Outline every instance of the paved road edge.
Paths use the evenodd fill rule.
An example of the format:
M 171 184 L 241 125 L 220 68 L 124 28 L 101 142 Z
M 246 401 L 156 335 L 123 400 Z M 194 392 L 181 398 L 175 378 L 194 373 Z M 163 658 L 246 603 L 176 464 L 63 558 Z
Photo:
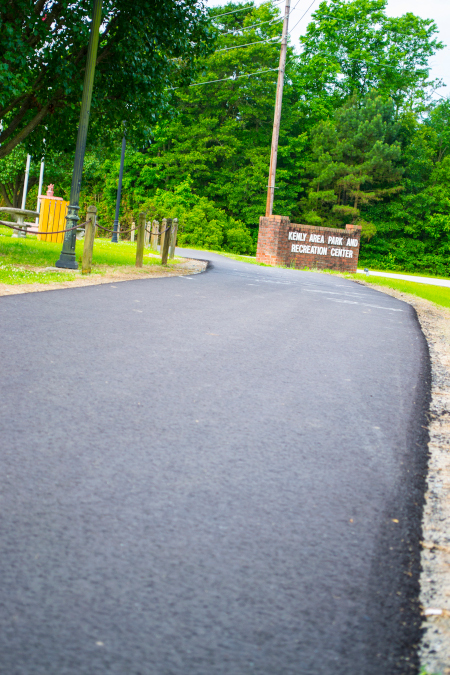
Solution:
M 421 327 L 427 341 L 430 355 L 432 374 L 431 397 L 429 416 L 429 431 L 427 488 L 422 523 L 423 537 L 421 555 L 420 600 L 423 611 L 422 636 L 419 653 L 422 668 L 428 675 L 450 675 L 450 311 L 427 300 L 382 286 L 356 281 L 413 305 Z

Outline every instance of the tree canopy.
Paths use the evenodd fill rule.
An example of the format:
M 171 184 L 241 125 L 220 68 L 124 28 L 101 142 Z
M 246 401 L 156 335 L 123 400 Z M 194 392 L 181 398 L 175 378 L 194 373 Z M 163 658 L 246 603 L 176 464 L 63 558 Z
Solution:
M 352 97 L 329 119 L 318 124 L 312 131 L 312 161 L 309 168 L 313 176 L 304 209 L 306 221 L 315 225 L 326 224 L 339 227 L 349 222 L 360 222 L 361 208 L 398 193 L 403 188 L 399 184 L 403 171 L 400 165 L 401 149 L 400 138 L 400 124 L 395 119 L 395 112 L 392 100 L 384 101 L 381 96 L 372 93 L 359 105 L 356 96 Z M 364 222 L 363 234 L 374 234 L 374 227 Z
M 45 137 L 47 151 L 71 148 L 77 127 L 90 27 L 91 2 L 86 0 L 4 0 L 0 4 L 0 118 L 2 125 L 0 136 L 0 158 L 7 156 L 21 142 L 38 155 L 44 151 L 43 141 Z M 190 80 L 198 57 L 206 53 L 213 33 L 208 17 L 199 0 L 103 0 L 102 22 L 91 111 L 90 140 L 112 132 L 123 120 L 127 121 L 130 136 L 142 142 L 158 113 L 168 108 L 169 88 Z
M 387 17 L 385 0 L 329 0 L 318 5 L 298 50 L 292 43 L 288 47 L 279 147 L 274 212 L 289 216 L 294 223 L 307 222 L 336 227 L 355 221 L 363 225 L 362 263 L 376 267 L 450 273 L 450 103 L 435 97 L 438 84 L 429 78 L 428 60 L 441 46 L 434 22 L 408 13 L 400 17 Z M 129 225 L 143 209 L 149 218 L 179 217 L 181 241 L 191 246 L 222 248 L 242 253 L 255 250 L 259 217 L 264 214 L 282 20 L 278 4 L 268 1 L 258 6 L 251 0 L 209 9 L 208 20 L 200 13 L 196 27 L 199 37 L 192 40 L 192 55 L 177 56 L 161 42 L 162 80 L 150 73 L 161 95 L 143 94 L 149 110 L 131 112 L 123 183 L 121 221 Z M 100 62 L 94 124 L 84 169 L 81 206 L 96 202 L 101 222 L 113 223 L 120 155 L 120 138 L 114 135 L 114 128 L 131 106 L 132 94 L 125 102 L 105 99 L 109 92 Z M 47 172 L 46 182 L 56 182 L 59 196 L 67 196 L 70 186 L 70 166 L 65 178 L 62 168 L 74 150 L 71 142 L 70 153 L 60 153 Z M 9 193 L 13 190 L 18 156 L 0 167 L 0 184 L 7 179 Z M 62 131 L 72 112 L 49 114 L 36 137 L 42 139 L 44 127 L 60 119 Z M 130 87 L 147 86 L 137 67 L 137 80 Z M 74 98 L 80 100 L 81 73 Z M 62 133 L 50 156 L 67 136 Z
M 410 12 L 400 17 L 389 17 L 386 13 L 387 0 L 329 0 L 321 3 L 315 12 L 305 34 L 300 40 L 303 49 L 298 61 L 298 77 L 296 85 L 306 98 L 326 96 L 335 105 L 340 105 L 353 94 L 363 97 L 375 88 L 379 94 L 392 98 L 398 110 L 408 104 L 416 105 L 427 100 L 432 90 L 439 82 L 429 80 L 429 58 L 438 50 L 443 48 L 443 43 L 436 39 L 437 27 L 433 19 L 423 19 Z

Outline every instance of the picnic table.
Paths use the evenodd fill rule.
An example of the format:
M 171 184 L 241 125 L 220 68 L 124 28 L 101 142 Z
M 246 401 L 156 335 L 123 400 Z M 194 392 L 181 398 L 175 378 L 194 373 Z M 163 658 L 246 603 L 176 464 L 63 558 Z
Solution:
M 18 208 L 0 206 L 0 212 L 10 214 L 15 218 L 17 226 L 20 227 L 20 230 L 14 230 L 12 237 L 26 237 L 28 228 L 33 228 L 34 232 L 38 232 L 38 224 L 35 222 L 31 223 L 24 220 L 25 216 L 39 217 L 39 213 L 36 211 Z M 10 226 L 12 224 L 8 221 L 4 221 L 0 220 L 0 225 Z

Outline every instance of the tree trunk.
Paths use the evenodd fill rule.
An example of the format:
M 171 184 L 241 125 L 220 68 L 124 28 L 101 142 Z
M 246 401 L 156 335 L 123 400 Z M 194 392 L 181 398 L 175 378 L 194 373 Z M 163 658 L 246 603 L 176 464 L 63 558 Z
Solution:
M 13 207 L 13 203 L 10 200 L 7 192 L 6 187 L 3 183 L 0 183 L 0 192 L 2 196 L 4 202 L 4 206 L 11 208 Z

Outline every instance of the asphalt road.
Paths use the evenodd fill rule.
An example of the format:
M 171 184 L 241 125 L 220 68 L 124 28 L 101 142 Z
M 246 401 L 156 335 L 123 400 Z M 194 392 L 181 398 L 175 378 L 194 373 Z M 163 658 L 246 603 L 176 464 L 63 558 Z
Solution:
M 429 393 L 429 354 L 411 306 L 356 283 L 327 275 L 255 266 L 197 252 L 213 261 L 212 269 L 197 276 L 134 281 L 0 298 L 1 365 L 0 542 L 0 673 L 8 675 L 385 675 L 418 672 L 415 648 L 420 635 L 418 592 L 420 526 L 426 459 L 426 410 Z

